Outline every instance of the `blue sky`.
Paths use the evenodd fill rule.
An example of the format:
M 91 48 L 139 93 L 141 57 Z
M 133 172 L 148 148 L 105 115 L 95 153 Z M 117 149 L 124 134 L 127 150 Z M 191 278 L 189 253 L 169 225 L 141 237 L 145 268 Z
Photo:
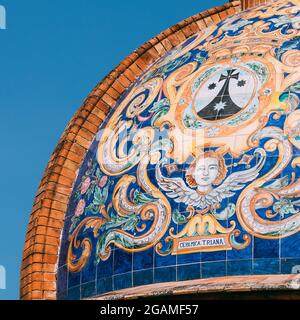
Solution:
M 84 99 L 96 84 L 125 57 L 136 48 L 149 39 L 170 26 L 194 14 L 215 6 L 223 4 L 227 0 L 150 0 L 111 1 L 95 0 L 0 0 L 0 5 L 4 5 L 7 12 L 7 31 L 0 30 L 0 111 L 1 123 L 0 127 L 1 145 L 0 216 L 0 264 L 7 269 L 7 290 L 0 290 L 0 299 L 19 299 L 19 272 L 24 241 L 32 203 L 42 174 L 60 136 L 74 113 Z

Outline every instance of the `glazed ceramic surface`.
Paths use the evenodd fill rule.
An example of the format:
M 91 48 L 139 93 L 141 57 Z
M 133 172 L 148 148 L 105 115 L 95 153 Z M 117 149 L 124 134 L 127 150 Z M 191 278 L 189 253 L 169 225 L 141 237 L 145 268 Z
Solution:
M 99 130 L 78 175 L 67 211 L 60 255 L 58 279 L 59 299 L 81 299 L 116 290 L 147 284 L 236 275 L 271 274 L 290 274 L 300 272 L 300 50 L 300 13 L 296 1 L 280 1 L 238 14 L 193 36 L 155 63 L 127 90 Z

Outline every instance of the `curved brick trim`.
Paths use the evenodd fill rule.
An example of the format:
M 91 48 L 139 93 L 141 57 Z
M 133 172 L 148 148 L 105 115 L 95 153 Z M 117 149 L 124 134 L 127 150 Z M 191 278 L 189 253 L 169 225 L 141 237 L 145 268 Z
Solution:
M 261 290 L 265 291 L 288 290 L 288 296 L 300 297 L 300 275 L 255 275 L 253 276 L 240 276 L 224 277 L 176 282 L 162 283 L 148 285 L 111 292 L 87 300 L 128 300 L 142 298 L 152 298 L 158 296 L 174 296 L 200 294 L 217 293 L 228 293 L 246 291 L 257 291 Z M 278 298 L 283 298 L 285 294 L 283 292 Z
M 257 6 L 263 4 L 270 2 L 273 2 L 273 0 L 242 0 L 242 8 L 243 10 L 246 9 Z
M 56 299 L 56 276 L 61 236 L 64 224 L 64 218 L 72 188 L 77 176 L 78 171 L 84 159 L 86 153 L 99 127 L 120 96 L 130 85 L 139 76 L 155 61 L 187 38 L 210 25 L 218 22 L 241 11 L 241 1 L 233 1 L 233 2 L 217 7 L 193 16 L 171 27 L 144 44 L 125 59 L 101 82 L 96 86 L 78 110 L 65 130 L 47 166 L 38 189 L 30 217 L 24 248 L 21 270 L 20 299 Z

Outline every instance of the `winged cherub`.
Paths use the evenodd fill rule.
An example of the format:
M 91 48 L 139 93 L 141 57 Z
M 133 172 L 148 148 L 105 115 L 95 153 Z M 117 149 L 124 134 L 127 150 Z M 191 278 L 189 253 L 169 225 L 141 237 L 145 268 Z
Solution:
M 262 149 L 257 149 L 254 153 L 260 157 L 257 164 L 250 169 L 233 173 L 226 178 L 228 172 L 223 155 L 215 151 L 209 151 L 203 152 L 192 162 L 185 175 L 187 186 L 182 178 L 168 178 L 162 175 L 160 167 L 167 162 L 167 159 L 162 159 L 156 166 L 156 178 L 159 185 L 166 193 L 166 195 L 178 203 L 184 203 L 188 206 L 192 206 L 203 210 L 207 208 L 217 208 L 223 199 L 233 197 L 236 191 L 243 189 L 246 183 L 252 181 L 258 177 L 260 171 L 264 165 L 265 161 L 265 151 Z

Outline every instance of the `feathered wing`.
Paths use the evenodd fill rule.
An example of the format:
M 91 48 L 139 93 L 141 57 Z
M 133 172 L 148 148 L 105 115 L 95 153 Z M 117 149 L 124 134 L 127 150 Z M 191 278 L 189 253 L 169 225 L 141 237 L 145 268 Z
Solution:
M 260 171 L 264 165 L 266 160 L 265 155 L 265 150 L 259 149 L 255 152 L 260 154 L 260 159 L 256 165 L 248 170 L 236 172 L 229 175 L 221 185 L 213 190 L 210 194 L 217 202 L 221 202 L 223 199 L 228 198 L 234 196 L 235 192 L 240 190 L 244 188 L 245 184 L 256 179 L 258 176 Z
M 205 197 L 198 194 L 197 191 L 192 189 L 187 186 L 182 178 L 168 178 L 162 175 L 160 168 L 160 164 L 163 162 L 159 162 L 156 167 L 156 178 L 159 185 L 166 193 L 168 197 L 172 198 L 175 202 L 180 203 L 184 203 L 187 205 L 191 205 L 197 207 L 205 207 Z
M 244 188 L 245 184 L 256 179 L 265 162 L 265 151 L 262 149 L 258 149 L 255 153 L 260 155 L 260 159 L 257 164 L 257 165 L 247 170 L 233 173 L 218 187 L 207 194 L 203 195 L 199 194 L 196 190 L 192 189 L 187 186 L 182 178 L 168 178 L 162 175 L 160 168 L 160 166 L 164 161 L 159 162 L 156 167 L 156 179 L 162 189 L 166 192 L 167 196 L 173 199 L 178 203 L 184 203 L 188 206 L 189 205 L 203 209 L 209 206 L 220 203 L 224 199 L 234 196 L 235 192 Z

